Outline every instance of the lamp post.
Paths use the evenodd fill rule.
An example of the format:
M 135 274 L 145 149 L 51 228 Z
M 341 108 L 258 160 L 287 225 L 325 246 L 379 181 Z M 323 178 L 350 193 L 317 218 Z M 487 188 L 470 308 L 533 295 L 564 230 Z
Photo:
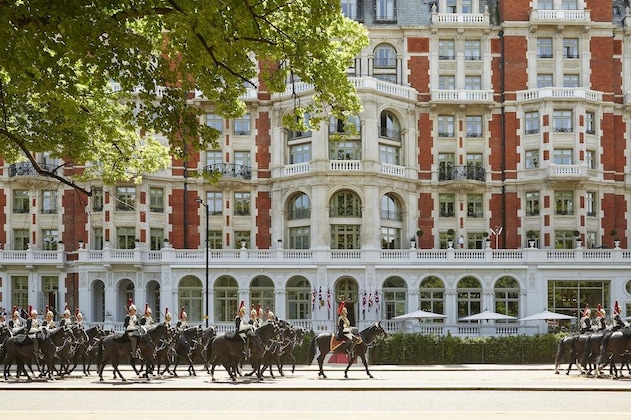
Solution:
M 208 292 L 209 290 L 209 235 L 208 231 L 209 225 L 209 208 L 207 204 L 203 202 L 201 198 L 196 198 L 195 201 L 199 204 L 205 207 L 206 215 L 206 221 L 205 225 L 206 233 L 206 238 L 205 269 L 205 280 L 206 294 L 205 301 L 206 323 L 206 328 L 208 328 L 209 320 L 209 304 L 208 300 L 209 296 Z

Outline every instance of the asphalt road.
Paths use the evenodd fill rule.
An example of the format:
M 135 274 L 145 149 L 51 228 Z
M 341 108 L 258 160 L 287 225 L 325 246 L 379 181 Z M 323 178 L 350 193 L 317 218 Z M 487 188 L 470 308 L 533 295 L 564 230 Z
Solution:
M 54 381 L 23 381 L 9 380 L 0 382 L 0 418 L 45 418 L 49 420 L 89 419 L 110 420 L 130 415 L 135 419 L 185 419 L 231 418 L 283 419 L 287 418 L 376 419 L 391 415 L 401 420 L 429 414 L 438 419 L 494 419 L 499 418 L 522 419 L 575 419 L 576 415 L 603 416 L 610 420 L 631 418 L 627 402 L 631 394 L 631 379 L 591 378 L 576 373 L 555 375 L 551 365 L 522 366 L 492 365 L 406 366 L 369 366 L 374 378 L 370 379 L 360 366 L 354 366 L 345 380 L 340 365 L 325 366 L 328 379 L 319 379 L 315 366 L 299 366 L 293 374 L 287 371 L 285 377 L 267 378 L 263 381 L 244 377 L 232 383 L 223 369 L 217 369 L 215 383 L 202 369 L 198 369 L 198 376 L 187 376 L 154 378 L 149 381 L 137 377 L 127 368 L 123 372 L 129 381 L 113 380 L 111 370 L 107 370 L 102 383 L 96 375 L 85 377 L 77 375 Z

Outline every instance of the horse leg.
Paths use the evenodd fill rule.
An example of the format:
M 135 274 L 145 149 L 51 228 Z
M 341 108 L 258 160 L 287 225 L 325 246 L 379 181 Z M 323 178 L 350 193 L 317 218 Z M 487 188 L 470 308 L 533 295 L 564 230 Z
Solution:
M 373 375 L 370 372 L 368 367 L 366 355 L 365 354 L 361 354 L 360 357 L 365 368 L 367 375 L 372 379 L 373 379 Z
M 348 378 L 348 371 L 350 367 L 354 362 L 356 358 L 356 356 L 352 355 L 353 356 L 349 355 L 348 358 L 348 363 L 346 368 L 344 372 L 344 377 L 347 378 Z
M 321 351 L 320 355 L 317 358 L 318 363 L 319 367 L 319 371 L 318 376 L 323 378 L 326 379 L 327 377 L 324 372 L 323 369 L 323 363 L 325 358 L 328 353 Z

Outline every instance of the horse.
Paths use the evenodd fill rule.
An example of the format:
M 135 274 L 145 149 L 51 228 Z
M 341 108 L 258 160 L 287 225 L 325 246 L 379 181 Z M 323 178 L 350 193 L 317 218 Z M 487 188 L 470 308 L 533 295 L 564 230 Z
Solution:
M 611 363 L 611 369 L 615 378 L 622 377 L 622 374 L 615 365 L 616 362 L 621 362 L 620 370 L 621 372 L 626 362 L 628 370 L 627 356 L 631 351 L 631 329 L 627 328 L 623 328 L 614 332 L 613 332 L 603 340 L 603 342 L 600 355 L 596 362 L 598 366 L 599 371 L 609 363 Z M 631 368 L 628 372 L 631 373 Z
M 178 376 L 176 370 L 179 363 L 179 357 L 183 357 L 189 362 L 188 370 L 189 376 L 196 376 L 193 361 L 193 351 L 194 351 L 202 347 L 202 334 L 203 330 L 199 327 L 190 327 L 177 333 L 175 341 L 175 350 L 176 356 L 173 371 L 173 376 Z
M 207 373 L 209 373 L 209 365 L 211 354 L 212 349 L 211 345 L 212 341 L 217 334 L 215 326 L 211 326 L 202 331 L 202 345 L 198 347 L 192 352 L 192 356 L 194 359 L 200 356 L 204 364 Z
M 114 380 L 118 375 L 124 383 L 126 381 L 118 367 L 120 363 L 121 359 L 128 357 L 131 351 L 131 344 L 128 337 L 122 333 L 117 333 L 104 337 L 101 341 L 98 349 L 97 364 L 97 370 L 101 382 L 104 381 L 103 376 L 103 371 L 107 363 L 110 362 L 113 368 Z M 155 358 L 155 346 L 149 334 L 142 334 L 138 339 L 137 345 L 148 364 L 152 363 Z M 149 376 L 146 372 L 145 377 L 149 380 Z
M 572 366 L 575 362 L 577 364 L 577 368 L 581 371 L 580 363 L 577 363 L 577 355 L 575 352 L 575 344 L 580 334 L 573 334 L 565 337 L 560 341 L 557 348 L 557 352 L 555 358 L 555 374 L 559 374 L 559 368 L 566 355 L 569 354 L 570 359 L 566 374 L 568 376 Z
M 72 360 L 74 364 L 69 370 L 68 373 L 72 373 L 81 360 L 83 367 L 83 375 L 88 376 L 90 375 L 90 371 L 92 359 L 96 357 L 98 350 L 98 344 L 100 344 L 100 339 L 106 335 L 106 333 L 101 326 L 94 326 L 86 329 L 79 327 L 79 339 L 76 343 L 76 348 Z
M 229 332 L 216 336 L 211 342 L 213 356 L 210 373 L 212 381 L 215 381 L 214 372 L 216 366 L 220 364 L 224 366 L 232 381 L 236 381 L 236 377 L 238 370 L 238 366 L 244 356 L 243 348 L 244 350 L 243 342 L 240 336 L 234 332 Z M 247 330 L 250 351 L 257 346 L 255 340 L 261 342 L 253 330 Z
M 258 380 L 263 380 L 263 373 L 264 369 L 261 369 L 261 365 L 267 354 L 272 348 L 274 344 L 278 342 L 279 334 L 280 331 L 277 322 L 269 322 L 259 327 L 254 330 L 254 334 L 258 340 L 250 340 L 250 362 L 253 370 L 245 376 L 250 376 L 256 372 Z
M 305 328 L 294 328 L 292 327 L 288 335 L 282 343 L 278 357 L 278 369 L 281 376 L 284 376 L 283 368 L 286 361 L 290 359 L 292 365 L 291 374 L 295 373 L 296 359 L 292 353 L 296 346 L 301 346 L 306 334 Z
M 154 324 L 148 327 L 143 327 L 145 334 L 149 336 L 156 347 L 156 353 L 158 348 L 163 349 L 162 342 L 167 343 L 170 347 L 172 338 L 174 335 L 174 330 L 164 322 L 158 324 Z M 144 368 L 146 377 L 154 372 L 155 366 L 155 361 L 156 355 L 154 354 L 153 358 L 142 360 L 140 368 L 136 368 L 135 360 L 131 360 L 132 367 L 137 375 L 140 375 Z
M 374 344 L 377 340 L 386 338 L 387 334 L 380 324 L 380 322 L 378 322 L 360 332 L 361 341 L 355 345 L 354 354 L 349 357 L 348 364 L 344 372 L 344 377 L 348 379 L 348 371 L 358 355 L 362 360 L 367 374 L 371 379 L 373 377 L 368 368 L 366 354 L 369 347 Z M 332 333 L 323 333 L 313 338 L 310 348 L 308 364 L 311 364 L 316 354 L 316 346 L 320 353 L 317 359 L 319 366 L 318 377 L 327 378 L 323 370 L 323 362 L 328 353 L 331 352 L 331 343 Z M 349 345 L 341 345 L 333 350 L 334 353 L 345 353 Z
M 42 376 L 47 375 L 49 379 L 53 379 L 52 373 L 55 369 L 55 360 L 61 360 L 60 367 L 57 373 L 61 376 L 64 372 L 64 362 L 68 359 L 74 340 L 74 335 L 72 329 L 68 327 L 59 327 L 46 331 L 43 335 L 43 339 L 40 340 L 39 347 L 44 357 L 42 363 Z

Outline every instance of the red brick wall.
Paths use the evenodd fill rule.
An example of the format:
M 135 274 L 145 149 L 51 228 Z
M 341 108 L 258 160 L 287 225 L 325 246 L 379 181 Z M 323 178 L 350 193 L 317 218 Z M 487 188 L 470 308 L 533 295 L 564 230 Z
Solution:
M 591 20 L 594 21 L 607 22 L 611 22 L 613 18 L 613 10 L 611 1 L 595 0 L 585 0 L 586 5 L 585 9 L 591 10 Z
M 414 56 L 409 59 L 408 63 L 410 75 L 409 78 L 411 87 L 415 88 L 419 93 L 418 101 L 427 101 L 430 99 L 429 88 L 430 84 L 429 69 L 429 59 L 425 56 Z
M 260 112 L 257 119 L 255 121 L 257 132 L 256 142 L 257 150 L 255 159 L 256 159 L 258 170 L 258 178 L 271 178 L 270 165 L 271 156 L 270 152 L 271 138 L 271 122 L 268 112 Z
M 590 41 L 589 49 L 591 52 L 591 59 L 590 64 L 591 70 L 591 89 L 608 93 L 614 92 L 620 94 L 620 85 L 614 87 L 613 78 L 614 71 L 613 48 L 614 45 L 611 37 L 600 37 L 596 38 L 592 37 Z M 604 97 L 603 100 L 613 100 L 613 97 Z
M 420 240 L 420 248 L 434 248 L 434 238 L 432 234 L 432 230 L 434 226 L 434 219 L 432 215 L 435 203 L 430 193 L 420 193 L 418 201 L 418 205 L 420 217 L 417 225 L 419 229 L 423 231 L 424 233 Z
M 259 192 L 255 199 L 257 215 L 256 216 L 256 225 L 257 229 L 256 234 L 256 247 L 259 249 L 270 249 L 272 241 L 271 234 L 271 213 L 272 203 L 270 192 Z M 276 240 L 282 238 L 274 238 Z
M 505 89 L 507 91 L 515 91 L 527 89 L 527 73 L 528 65 L 526 52 L 527 50 L 527 41 L 525 37 L 509 36 L 504 36 L 504 43 Z M 501 86 L 494 86 L 499 90 Z
M 530 1 L 526 0 L 499 0 L 500 20 L 505 21 L 528 21 L 529 19 Z
M 418 141 L 419 153 L 417 158 L 420 170 L 419 179 L 431 180 L 431 167 L 433 162 L 432 147 L 433 149 L 432 126 L 432 122 L 428 114 L 421 114 L 418 121 L 419 135 Z
M 186 231 L 188 242 L 188 248 L 193 249 L 198 248 L 201 244 L 201 238 L 199 234 L 201 223 L 205 223 L 205 220 L 201 220 L 199 211 L 199 206 L 195 201 L 198 196 L 196 192 L 189 190 L 187 196 L 188 206 L 186 206 L 186 217 L 184 217 L 184 191 L 181 189 L 174 189 L 172 193 L 168 198 L 169 204 L 174 210 L 169 216 L 169 223 L 172 227 L 172 231 L 170 234 L 169 240 L 174 248 L 185 248 L 184 240 L 185 236 L 184 232 Z

